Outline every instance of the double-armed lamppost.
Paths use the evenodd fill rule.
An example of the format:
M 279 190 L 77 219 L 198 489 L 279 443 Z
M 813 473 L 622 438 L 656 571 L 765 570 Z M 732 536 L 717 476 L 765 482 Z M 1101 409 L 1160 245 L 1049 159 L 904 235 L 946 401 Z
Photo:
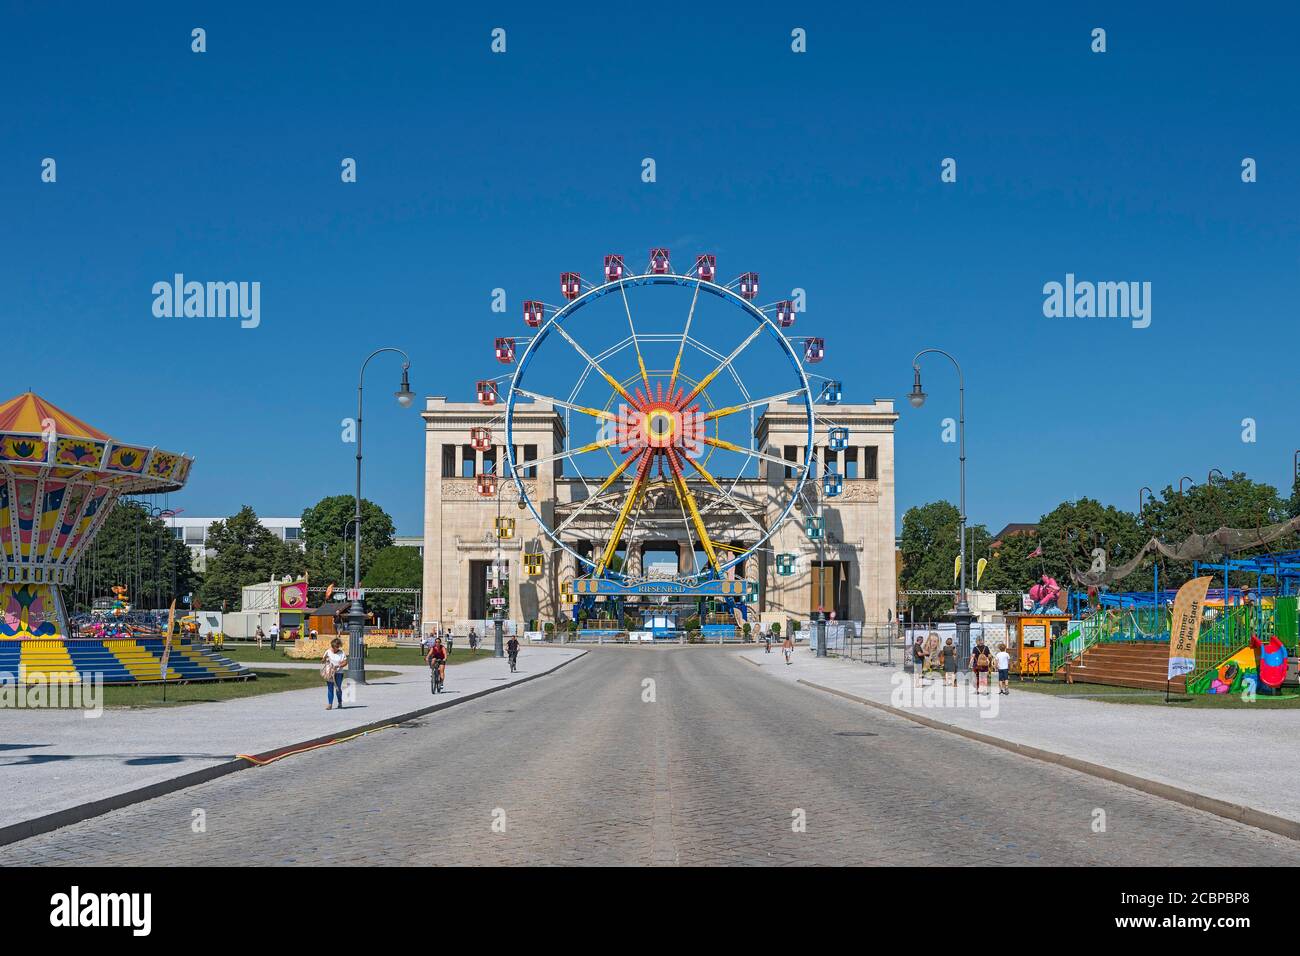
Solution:
M 362 462 L 362 415 L 364 376 L 367 365 L 375 356 L 384 352 L 398 352 L 403 358 L 401 385 L 395 396 L 401 408 L 410 408 L 415 396 L 408 383 L 409 357 L 402 349 L 387 347 L 375 350 L 363 362 L 360 371 L 358 389 L 358 410 L 356 418 L 356 479 L 355 512 L 352 520 L 356 525 L 354 534 L 353 590 L 349 616 L 349 643 L 347 677 L 357 683 L 365 683 L 364 654 L 364 637 L 365 617 L 364 602 L 360 592 L 361 490 Z
M 960 543 L 960 587 L 956 606 L 951 614 L 956 625 L 959 661 L 969 660 L 970 650 L 970 625 L 974 616 L 970 610 L 967 599 L 966 578 L 967 569 L 966 552 L 966 496 L 965 465 L 966 461 L 964 403 L 964 376 L 960 365 L 952 355 L 942 349 L 930 348 L 919 351 L 913 361 L 914 385 L 909 397 L 910 404 L 915 408 L 922 408 L 927 396 L 922 387 L 919 359 L 927 353 L 941 354 L 950 360 L 957 371 L 959 383 L 959 461 L 960 483 L 959 521 Z

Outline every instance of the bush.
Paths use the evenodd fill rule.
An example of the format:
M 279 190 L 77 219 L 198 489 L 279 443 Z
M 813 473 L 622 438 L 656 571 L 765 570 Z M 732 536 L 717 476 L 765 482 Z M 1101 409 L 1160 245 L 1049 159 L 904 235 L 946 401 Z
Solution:
M 781 625 L 778 623 L 774 623 L 771 628 L 771 632 L 775 635 L 779 636 L 781 632 Z

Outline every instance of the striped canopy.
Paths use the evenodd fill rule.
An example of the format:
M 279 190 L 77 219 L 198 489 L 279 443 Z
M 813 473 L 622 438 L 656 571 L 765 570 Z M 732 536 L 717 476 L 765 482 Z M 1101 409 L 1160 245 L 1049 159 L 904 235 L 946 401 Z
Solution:
M 47 423 L 52 422 L 57 434 L 64 436 L 107 440 L 110 436 L 68 413 L 30 391 L 0 404 L 0 432 L 11 432 L 40 434 L 46 431 Z

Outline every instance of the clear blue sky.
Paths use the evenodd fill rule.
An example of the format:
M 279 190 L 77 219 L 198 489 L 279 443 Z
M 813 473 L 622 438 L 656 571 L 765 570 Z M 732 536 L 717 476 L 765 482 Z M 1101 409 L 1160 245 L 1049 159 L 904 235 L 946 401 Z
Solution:
M 807 288 L 799 330 L 827 335 L 827 370 L 846 379 L 846 400 L 898 399 L 898 508 L 956 494 L 956 449 L 940 442 L 940 419 L 957 411 L 954 375 L 931 357 L 924 368 L 931 401 L 918 413 L 906 406 L 912 355 L 926 345 L 947 348 L 964 362 L 968 386 L 970 515 L 994 529 L 1084 494 L 1133 509 L 1139 487 L 1236 469 L 1285 485 L 1300 436 L 1293 407 L 1300 161 L 1295 44 L 1300 15 L 1282 5 L 1136 4 L 861 4 L 592 4 L 580 14 L 569 4 L 134 3 L 117 8 L 5 3 L 0 28 L 0 306 L 8 396 L 29 387 L 114 434 L 197 455 L 190 486 L 172 502 L 194 514 L 225 514 L 246 503 L 265 514 L 295 514 L 322 495 L 351 490 L 353 447 L 339 441 L 339 419 L 353 414 L 358 359 L 381 344 L 408 349 L 416 392 L 469 400 L 477 376 L 492 372 L 492 334 L 523 334 L 518 304 L 533 295 L 555 302 L 560 270 L 596 272 L 606 251 L 640 261 L 652 244 L 717 253 L 724 277 L 755 268 L 769 289 Z M 408 534 L 421 530 L 423 449 L 419 415 L 390 403 L 399 365 L 378 359 L 368 377 L 367 490 Z M 261 281 L 261 327 L 243 331 L 234 320 L 154 318 L 150 286 L 179 272 L 193 279 Z M 1138 331 L 1121 319 L 1045 319 L 1042 286 L 1070 272 L 1082 279 L 1152 282 L 1152 326 Z M 341 158 L 357 158 L 359 183 L 340 183 Z M 1108 53 L 1090 53 L 1090 30 L 1106 28 Z M 507 29 L 507 54 L 490 53 L 490 30 Z M 940 183 L 942 158 L 958 160 L 958 182 Z M 208 53 L 189 51 L 194 26 L 207 29 Z M 808 53 L 790 52 L 792 28 L 807 29 Z M 492 314 L 490 292 L 505 287 L 510 311 Z M 57 184 L 39 182 L 45 156 L 57 159 Z M 1258 160 L 1258 183 L 1240 182 L 1245 156 Z M 640 182 L 642 158 L 657 160 L 657 183 Z M 1257 420 L 1258 442 L 1240 441 L 1244 417 Z

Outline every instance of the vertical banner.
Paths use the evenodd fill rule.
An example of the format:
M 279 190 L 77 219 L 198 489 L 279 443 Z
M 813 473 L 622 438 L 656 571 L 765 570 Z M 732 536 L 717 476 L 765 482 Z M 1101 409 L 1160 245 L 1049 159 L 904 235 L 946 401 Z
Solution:
M 1209 586 L 1212 580 L 1210 576 L 1203 576 L 1188 581 L 1177 591 L 1172 614 L 1167 680 L 1192 672 L 1195 665 L 1195 653 L 1203 616 L 1203 610 Z
M 160 678 L 165 683 L 172 643 L 172 637 L 174 626 L 176 601 L 174 597 L 170 605 L 160 666 Z

